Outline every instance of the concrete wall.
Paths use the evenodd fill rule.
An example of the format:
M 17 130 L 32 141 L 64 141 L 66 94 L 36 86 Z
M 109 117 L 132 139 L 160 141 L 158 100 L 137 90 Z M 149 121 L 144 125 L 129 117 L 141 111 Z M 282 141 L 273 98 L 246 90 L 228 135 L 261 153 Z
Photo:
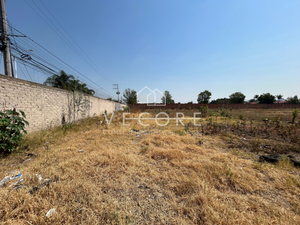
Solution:
M 29 123 L 29 126 L 25 129 L 30 132 L 32 131 L 41 130 L 60 125 L 64 122 L 66 123 L 76 121 L 80 119 L 103 114 L 106 109 L 108 114 L 109 114 L 116 110 L 121 109 L 123 105 L 110 101 L 96 97 L 76 92 L 74 93 L 60 89 L 47 86 L 19 79 L 9 77 L 4 75 L 0 75 L 0 101 L 1 105 L 0 110 L 2 111 L 4 107 L 8 109 L 16 107 L 24 111 L 26 115 L 26 119 Z

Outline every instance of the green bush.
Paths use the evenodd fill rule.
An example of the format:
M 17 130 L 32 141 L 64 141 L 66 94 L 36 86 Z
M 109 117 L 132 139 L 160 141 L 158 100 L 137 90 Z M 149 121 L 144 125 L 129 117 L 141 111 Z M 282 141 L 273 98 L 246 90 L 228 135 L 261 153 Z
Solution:
M 26 117 L 24 112 L 20 110 L 19 112 L 14 109 L 12 110 L 5 110 L 4 112 L 0 112 L 0 152 L 4 152 L 6 151 L 10 152 L 14 151 L 17 146 L 22 139 L 24 133 L 27 133 L 25 129 L 25 125 L 29 125 L 29 123 L 23 118 L 27 118 Z
M 239 117 L 240 120 L 245 120 L 246 118 L 244 114 L 240 114 Z
M 205 117 L 206 117 L 207 114 L 209 109 L 208 106 L 203 107 L 202 105 L 199 109 L 199 111 L 200 111 L 202 116 Z
M 292 116 L 293 114 L 293 118 L 292 123 L 296 122 L 295 121 L 295 119 L 298 115 L 298 109 L 293 109 Z
M 129 112 L 130 112 L 130 108 L 127 104 L 127 106 L 123 106 L 123 110 Z
M 226 110 L 227 109 L 222 108 L 221 112 L 221 116 L 224 117 L 226 117 L 228 114 Z

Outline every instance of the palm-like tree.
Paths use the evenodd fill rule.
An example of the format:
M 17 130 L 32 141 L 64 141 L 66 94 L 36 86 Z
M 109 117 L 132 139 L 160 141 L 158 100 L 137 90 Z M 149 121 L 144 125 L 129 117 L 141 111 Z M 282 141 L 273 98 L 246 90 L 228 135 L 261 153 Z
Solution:
M 89 89 L 85 83 L 81 83 L 78 79 L 75 79 L 73 75 L 69 75 L 67 74 L 63 71 L 61 71 L 59 75 L 57 75 L 55 74 L 50 77 L 48 77 L 44 83 L 44 85 L 46 85 L 54 87 L 59 88 L 70 91 L 78 91 L 82 92 L 86 94 L 93 95 L 95 94 L 95 91 L 91 89 Z
M 44 83 L 44 85 L 46 85 L 50 86 L 67 90 L 70 90 L 70 82 L 75 79 L 74 76 L 66 74 L 64 71 L 61 71 L 59 75 L 57 75 L 55 74 L 50 77 L 48 77 Z

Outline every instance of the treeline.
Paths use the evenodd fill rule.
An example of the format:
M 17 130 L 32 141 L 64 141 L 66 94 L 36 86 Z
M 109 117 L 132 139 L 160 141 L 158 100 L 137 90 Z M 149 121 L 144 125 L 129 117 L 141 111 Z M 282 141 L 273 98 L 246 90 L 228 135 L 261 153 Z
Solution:
M 220 103 L 224 104 L 229 103 L 237 104 L 241 104 L 245 103 L 245 97 L 246 97 L 243 93 L 239 92 L 232 93 L 228 98 L 219 98 L 214 100 L 210 100 L 212 95 L 211 91 L 206 90 L 198 94 L 197 103 L 200 104 L 202 103 L 206 104 L 210 103 L 211 104 L 216 104 Z M 255 102 L 263 104 L 272 104 L 276 102 L 276 99 L 278 102 L 283 100 L 283 95 L 279 94 L 277 95 L 273 95 L 269 93 L 264 93 L 260 95 L 256 95 L 248 102 Z M 128 88 L 124 91 L 123 96 L 124 102 L 128 104 L 136 104 L 138 103 L 137 96 L 137 92 Z M 175 102 L 172 97 L 172 96 L 169 91 L 165 90 L 164 95 L 161 99 L 161 103 L 170 104 L 174 104 Z M 299 104 L 299 100 L 297 95 L 293 96 L 295 97 L 289 97 L 286 99 L 286 103 L 291 104 Z M 191 102 L 187 102 L 187 104 L 193 104 L 193 101 L 189 101 Z
M 209 104 L 227 103 L 240 104 L 245 103 L 245 97 L 246 97 L 243 93 L 239 92 L 236 92 L 230 95 L 229 98 L 219 98 L 215 100 L 210 101 L 211 96 L 211 92 L 210 92 L 206 90 L 202 92 L 198 95 L 197 103 L 211 103 Z M 255 102 L 263 104 L 272 104 L 276 102 L 277 99 L 277 103 L 278 102 L 283 100 L 283 95 L 279 94 L 277 95 L 273 95 L 269 93 L 264 93 L 260 95 L 256 95 L 248 102 Z M 295 97 L 288 97 L 286 101 L 286 103 L 291 104 L 298 104 L 299 100 L 297 95 L 293 96 Z M 193 102 L 189 102 L 187 103 L 191 103 Z

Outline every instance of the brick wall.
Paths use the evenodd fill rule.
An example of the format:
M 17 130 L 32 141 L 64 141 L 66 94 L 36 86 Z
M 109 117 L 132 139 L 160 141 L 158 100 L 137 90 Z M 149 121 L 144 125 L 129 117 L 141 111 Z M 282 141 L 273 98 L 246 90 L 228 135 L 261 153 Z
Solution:
M 4 110 L 2 106 L 6 106 L 6 108 L 11 108 L 15 106 L 25 112 L 27 121 L 29 122 L 29 126 L 25 129 L 30 132 L 32 131 L 41 130 L 56 126 L 61 125 L 63 121 L 68 122 L 76 121 L 80 119 L 103 114 L 106 109 L 108 114 L 109 114 L 117 109 L 121 109 L 123 105 L 110 101 L 96 97 L 82 94 L 77 92 L 74 93 L 60 89 L 47 86 L 19 79 L 9 77 L 4 75 L 0 75 L 0 101 L 1 105 L 0 110 Z

